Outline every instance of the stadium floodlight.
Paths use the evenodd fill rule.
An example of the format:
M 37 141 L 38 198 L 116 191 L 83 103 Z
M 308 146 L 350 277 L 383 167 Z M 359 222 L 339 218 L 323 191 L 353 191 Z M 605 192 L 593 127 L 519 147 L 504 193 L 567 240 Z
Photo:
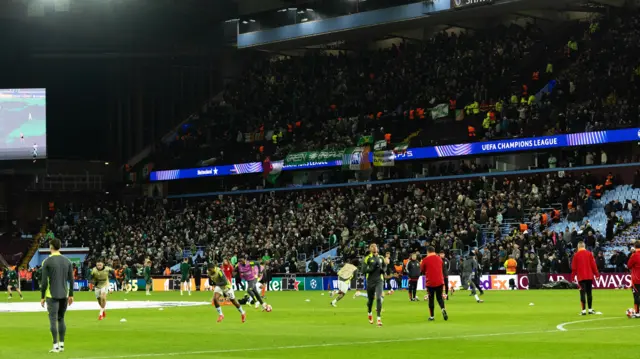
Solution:
M 309 12 L 314 12 L 314 10 L 309 8 L 307 8 L 306 11 Z
M 308 21 L 308 18 L 305 18 L 301 19 L 301 22 L 305 22 Z
M 305 11 L 301 10 L 296 13 L 300 14 L 304 14 Z
M 289 8 L 287 10 L 291 11 L 295 11 L 298 9 L 296 8 Z
M 285 12 L 288 10 L 286 9 L 281 9 L 277 11 L 278 13 Z
M 257 21 L 254 19 L 250 19 L 249 22 L 254 23 Z
M 243 20 L 242 22 L 243 24 L 247 24 L 249 23 L 245 20 Z

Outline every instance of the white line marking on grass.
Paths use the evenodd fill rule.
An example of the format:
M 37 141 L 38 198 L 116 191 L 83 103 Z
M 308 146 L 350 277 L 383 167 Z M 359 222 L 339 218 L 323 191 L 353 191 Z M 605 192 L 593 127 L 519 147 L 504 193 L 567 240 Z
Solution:
M 583 320 L 575 321 L 562 323 L 556 326 L 557 330 L 562 331 L 569 331 L 564 327 L 566 326 L 574 324 L 584 323 L 598 321 L 616 319 L 622 319 L 624 318 L 614 317 L 610 317 L 606 318 L 602 318 Z
M 369 341 L 328 343 L 303 345 L 255 348 L 246 348 L 230 349 L 181 352 L 154 353 L 93 357 L 79 357 L 71 359 L 121 359 L 163 357 L 215 354 L 268 351 L 317 348 L 362 345 L 394 343 L 417 341 L 448 340 L 481 338 L 507 336 L 516 336 L 532 334 L 558 333 L 560 330 L 538 330 L 540 331 L 510 332 L 451 336 L 433 337 L 407 338 Z M 592 331 L 614 329 L 622 329 L 636 327 L 640 327 L 640 323 L 639 325 L 618 326 L 587 328 L 582 328 L 571 330 L 571 332 L 582 331 Z M 606 318 L 609 319 L 619 319 L 617 318 Z

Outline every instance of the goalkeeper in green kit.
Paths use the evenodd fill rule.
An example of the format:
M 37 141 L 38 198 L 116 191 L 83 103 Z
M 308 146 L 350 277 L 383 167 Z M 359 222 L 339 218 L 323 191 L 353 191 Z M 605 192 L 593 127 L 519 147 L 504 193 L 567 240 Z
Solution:
M 132 282 L 132 272 L 131 267 L 130 269 L 126 263 L 123 267 L 123 288 L 125 292 L 125 294 L 127 294 L 131 291 L 132 287 L 131 280 Z
M 15 268 L 7 267 L 6 270 L 5 277 L 8 278 L 7 290 L 8 292 L 8 299 L 12 299 L 12 289 L 16 291 L 19 295 L 22 301 L 24 299 L 19 285 L 19 278 L 18 273 Z
M 152 264 L 150 259 L 146 259 L 145 262 L 143 269 L 143 274 L 146 285 L 146 295 L 149 296 L 151 295 L 152 286 L 151 267 Z
M 181 280 L 180 283 L 180 291 L 181 297 L 183 294 L 183 289 L 186 287 L 188 291 L 188 295 L 191 296 L 191 288 L 190 275 L 191 267 L 189 263 L 189 259 L 187 256 L 180 265 Z

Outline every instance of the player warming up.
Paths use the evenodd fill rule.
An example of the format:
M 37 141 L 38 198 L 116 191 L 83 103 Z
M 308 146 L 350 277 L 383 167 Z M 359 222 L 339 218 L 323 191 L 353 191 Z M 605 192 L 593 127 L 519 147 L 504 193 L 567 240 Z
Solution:
M 417 254 L 413 253 L 410 260 L 407 263 L 405 270 L 407 274 L 408 278 L 408 290 L 410 301 L 418 301 L 417 296 L 417 288 L 418 282 L 421 272 L 420 267 L 420 263 L 417 259 Z
M 421 267 L 421 271 L 424 275 L 426 279 L 426 283 L 429 299 L 429 308 L 430 314 L 429 321 L 433 321 L 434 319 L 435 300 L 437 300 L 442 312 L 443 317 L 445 321 L 448 320 L 448 315 L 446 311 L 443 296 L 444 279 L 443 270 L 443 261 L 435 252 L 435 248 L 430 246 L 427 250 L 427 256 L 422 260 Z
M 256 301 L 255 308 L 258 309 L 261 304 L 264 311 L 267 305 L 262 299 L 256 287 L 257 278 L 260 274 L 259 271 L 259 264 L 258 269 L 254 268 L 257 264 L 248 260 L 245 256 L 237 265 L 238 270 L 241 277 L 243 279 L 247 282 L 247 293 L 253 301 Z
M 337 286 L 338 286 L 337 293 L 337 297 L 332 300 L 331 304 L 333 307 L 337 307 L 337 302 L 344 298 L 349 289 L 351 281 L 357 269 L 357 267 L 350 263 L 346 263 L 337 273 L 338 277 Z
M 125 294 L 127 294 L 131 291 L 132 271 L 130 267 L 126 264 L 123 267 L 123 278 L 124 276 L 123 285 L 123 289 L 125 292 Z
M 442 258 L 443 264 L 444 288 L 444 292 L 443 297 L 447 300 L 449 300 L 449 280 L 450 262 L 446 257 L 445 252 L 441 250 L 440 255 L 441 260 Z M 452 292 L 453 294 L 453 289 Z
M 7 267 L 5 273 L 5 275 L 8 280 L 7 288 L 8 294 L 8 299 L 12 299 L 12 290 L 15 290 L 19 295 L 22 301 L 23 300 L 24 300 L 22 293 L 20 289 L 19 284 L 18 275 L 16 270 L 9 267 Z
M 50 329 L 53 341 L 53 348 L 48 352 L 53 353 L 64 352 L 65 346 L 66 327 L 65 318 L 67 309 L 73 302 L 73 267 L 70 260 L 60 254 L 61 242 L 58 238 L 54 238 L 49 241 L 51 255 L 42 262 L 42 272 L 41 299 L 40 303 L 42 307 L 47 309 L 49 319 Z
M 376 300 L 377 324 L 378 328 L 382 326 L 381 316 L 382 306 L 382 297 L 384 282 L 384 275 L 386 264 L 384 259 L 378 254 L 378 248 L 376 244 L 371 244 L 369 248 L 370 254 L 365 257 L 363 263 L 363 272 L 365 273 L 367 282 L 367 299 L 368 319 L 370 324 L 373 324 L 372 308 L 374 299 Z
M 217 322 L 221 322 L 224 320 L 224 316 L 221 305 L 223 298 L 227 298 L 237 309 L 241 316 L 241 320 L 244 324 L 246 320 L 246 314 L 241 305 L 236 299 L 231 283 L 227 278 L 222 270 L 218 267 L 217 263 L 210 263 L 208 266 L 208 274 L 210 283 L 214 288 L 213 303 L 218 313 L 218 317 Z
M 184 258 L 183 262 L 180 265 L 181 278 L 180 285 L 180 292 L 181 296 L 183 295 L 183 291 L 186 287 L 187 292 L 188 290 L 188 295 L 191 296 L 191 284 L 190 277 L 191 267 L 189 263 L 189 258 Z
M 102 260 L 98 260 L 95 267 L 92 270 L 91 274 L 92 282 L 94 286 L 94 290 L 96 298 L 100 306 L 100 312 L 98 320 L 103 320 L 106 316 L 106 310 L 107 296 L 109 292 L 109 274 L 115 274 L 113 269 L 104 265 L 104 263 Z
M 471 293 L 470 295 L 474 296 L 477 303 L 483 303 L 483 300 L 480 299 L 477 293 L 478 290 L 482 296 L 484 293 L 479 284 L 479 267 L 474 254 L 472 253 L 463 261 L 463 268 L 462 283 L 466 283 L 467 287 L 471 287 Z
M 592 308 L 593 301 L 592 292 L 594 278 L 600 277 L 594 257 L 591 252 L 585 249 L 585 242 L 579 242 L 577 251 L 573 257 L 571 266 L 572 270 L 571 278 L 577 278 L 580 294 L 581 309 L 582 307 L 581 315 L 587 315 L 585 304 L 588 306 L 588 314 L 597 314 Z
M 151 269 L 151 260 L 146 258 L 143 270 L 143 274 L 145 282 L 146 290 L 146 295 L 149 296 L 151 295 L 152 286 Z
M 632 311 L 628 311 L 628 318 L 640 318 L 640 240 L 637 240 L 634 245 L 635 250 L 628 260 L 627 267 L 631 273 L 631 279 L 632 283 L 631 286 L 633 297 L 634 303 L 634 307 Z

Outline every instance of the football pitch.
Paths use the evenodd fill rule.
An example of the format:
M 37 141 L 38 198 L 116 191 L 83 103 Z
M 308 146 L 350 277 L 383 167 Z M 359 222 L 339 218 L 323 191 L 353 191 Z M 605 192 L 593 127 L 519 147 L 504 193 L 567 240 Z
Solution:
M 270 314 L 245 305 L 248 315 L 247 322 L 242 325 L 239 313 L 231 306 L 224 306 L 225 322 L 216 323 L 217 313 L 210 303 L 211 293 L 198 292 L 189 297 L 170 292 L 156 292 L 149 298 L 142 292 L 128 294 L 116 293 L 110 295 L 108 307 L 123 307 L 127 309 L 107 309 L 107 319 L 98 322 L 98 307 L 91 292 L 76 293 L 74 308 L 67 313 L 67 334 L 64 353 L 48 354 L 51 344 L 47 314 L 39 306 L 37 293 L 27 293 L 23 303 L 19 298 L 8 301 L 4 292 L 0 304 L 0 358 L 17 358 L 24 359 L 53 357 L 84 359 L 169 358 L 350 358 L 357 359 L 418 357 L 511 358 L 638 358 L 638 338 L 640 334 L 640 320 L 626 318 L 625 310 L 631 306 L 632 294 L 627 290 L 600 290 L 594 292 L 594 308 L 603 315 L 579 316 L 578 291 L 555 290 L 551 291 L 488 291 L 484 296 L 485 303 L 478 304 L 465 291 L 457 292 L 446 302 L 450 319 L 446 323 L 436 308 L 436 322 L 427 322 L 428 308 L 426 301 L 409 302 L 405 291 L 399 291 L 385 297 L 382 329 L 369 324 L 366 315 L 366 299 L 361 297 L 354 299 L 352 291 L 334 308 L 329 305 L 330 298 L 327 292 L 267 292 L 267 302 L 274 307 Z

